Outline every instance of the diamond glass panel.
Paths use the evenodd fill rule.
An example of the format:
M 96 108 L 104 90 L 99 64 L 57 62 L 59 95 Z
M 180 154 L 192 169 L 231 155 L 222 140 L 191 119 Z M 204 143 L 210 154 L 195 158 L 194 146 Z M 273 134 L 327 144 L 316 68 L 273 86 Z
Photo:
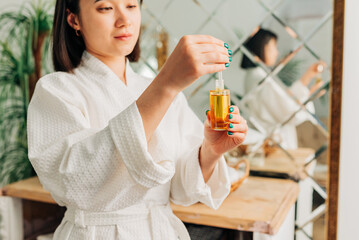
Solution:
M 329 96 L 328 91 L 331 80 L 332 19 L 333 0 L 164 0 L 145 0 L 142 10 L 142 21 L 141 58 L 139 63 L 133 64 L 135 69 L 148 76 L 153 77 L 158 73 L 158 53 L 155 49 L 164 44 L 160 39 L 159 34 L 165 32 L 169 35 L 166 45 L 170 54 L 181 37 L 190 34 L 208 34 L 227 42 L 234 53 L 230 67 L 223 73 L 226 87 L 231 89 L 231 102 L 240 107 L 241 114 L 247 119 L 250 127 L 245 144 L 246 150 L 243 156 L 251 160 L 252 166 L 263 167 L 270 156 L 280 156 L 284 163 L 291 167 L 298 166 L 298 156 L 305 156 L 300 166 L 304 175 L 294 174 L 281 175 L 275 165 L 272 172 L 252 170 L 251 174 L 269 175 L 289 178 L 300 182 L 305 180 L 305 196 L 298 200 L 296 216 L 296 239 L 312 239 L 319 240 L 324 234 L 323 225 L 326 193 L 325 193 L 327 166 L 326 161 L 328 142 Z M 190 106 L 203 122 L 206 117 L 204 113 L 209 107 L 209 90 L 213 89 L 216 74 L 201 77 L 184 91 Z M 260 28 L 271 31 L 277 36 L 275 44 L 276 53 L 269 53 L 266 49 L 268 42 L 261 46 L 266 53 L 262 57 L 245 44 Z M 254 64 L 253 68 L 241 68 L 243 56 L 247 57 Z M 277 55 L 271 63 L 266 56 Z

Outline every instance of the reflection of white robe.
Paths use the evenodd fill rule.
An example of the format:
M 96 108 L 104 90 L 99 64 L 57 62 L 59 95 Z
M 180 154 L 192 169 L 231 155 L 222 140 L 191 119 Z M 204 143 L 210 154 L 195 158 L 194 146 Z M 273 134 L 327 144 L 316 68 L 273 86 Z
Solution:
M 285 90 L 278 85 L 273 78 L 269 77 L 257 88 L 257 84 L 267 76 L 266 72 L 260 67 L 256 67 L 251 69 L 247 70 L 245 81 L 245 92 L 253 91 L 249 96 L 245 95 L 244 103 L 248 109 L 251 116 L 258 120 L 259 124 L 269 132 L 277 124 L 284 123 L 288 118 L 301 107 L 285 92 Z M 296 126 L 308 119 L 309 115 L 304 111 L 299 111 L 293 119 L 280 129 L 279 134 L 279 141 L 282 143 L 283 147 L 291 149 L 297 148 L 297 139 Z M 309 89 L 302 84 L 301 81 L 297 81 L 289 88 L 293 94 L 300 102 L 304 102 L 309 96 Z M 308 103 L 306 106 L 308 110 L 314 113 L 314 107 L 313 103 Z
M 85 51 L 83 57 L 83 63 L 75 69 L 74 74 L 59 72 L 44 76 L 38 83 L 28 111 L 28 125 L 29 157 L 45 189 L 49 191 L 58 204 L 67 207 L 67 211 L 62 222 L 55 232 L 54 239 L 178 239 L 190 239 L 182 222 L 174 216 L 168 204 L 170 198 L 175 204 L 190 205 L 199 201 L 213 208 L 218 208 L 229 192 L 230 184 L 224 157 L 220 160 L 207 184 L 204 182 L 198 159 L 199 150 L 203 137 L 203 125 L 190 109 L 182 92 L 176 97 L 149 142 L 147 143 L 141 117 L 135 102 L 151 81 L 133 72 L 127 61 L 126 68 L 127 86 L 101 61 Z

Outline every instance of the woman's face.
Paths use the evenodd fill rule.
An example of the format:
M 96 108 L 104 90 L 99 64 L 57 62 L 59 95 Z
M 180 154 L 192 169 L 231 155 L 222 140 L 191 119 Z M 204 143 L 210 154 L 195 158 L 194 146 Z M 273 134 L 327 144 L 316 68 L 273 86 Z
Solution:
M 275 38 L 272 38 L 264 47 L 264 63 L 268 66 L 274 66 L 277 60 L 278 55 L 279 53 L 277 47 L 277 42 Z
M 109 57 L 126 56 L 132 52 L 139 36 L 141 19 L 140 7 L 137 0 L 80 0 L 79 24 L 81 35 L 83 38 L 88 51 L 96 54 Z

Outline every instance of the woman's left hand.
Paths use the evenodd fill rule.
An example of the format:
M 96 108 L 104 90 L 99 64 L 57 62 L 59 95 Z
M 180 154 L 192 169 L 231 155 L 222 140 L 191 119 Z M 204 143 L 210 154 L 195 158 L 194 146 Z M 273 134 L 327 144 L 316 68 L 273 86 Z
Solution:
M 312 64 L 307 70 L 303 76 L 302 75 L 301 81 L 304 86 L 308 86 L 313 78 L 317 75 L 322 72 L 327 65 L 326 64 L 324 61 L 319 61 L 319 62 Z M 318 70 L 321 69 L 317 67 L 320 65 L 322 65 L 322 67 L 323 67 L 321 72 Z
M 231 106 L 229 109 L 229 113 L 227 117 L 227 120 L 229 123 L 226 131 L 216 131 L 210 128 L 210 111 L 207 111 L 207 120 L 205 121 L 204 140 L 208 148 L 209 146 L 213 153 L 220 155 L 242 144 L 246 136 L 248 128 L 246 120 L 240 116 L 238 106 Z

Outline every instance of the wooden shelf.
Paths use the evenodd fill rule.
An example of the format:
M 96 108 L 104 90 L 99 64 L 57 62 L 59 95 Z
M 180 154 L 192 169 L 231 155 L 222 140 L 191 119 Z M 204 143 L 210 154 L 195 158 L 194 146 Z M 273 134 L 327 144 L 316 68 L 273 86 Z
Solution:
M 36 201 L 56 204 L 56 203 L 48 191 L 44 190 L 40 182 L 39 181 L 38 177 L 34 177 L 14 183 L 8 185 L 2 188 L 1 194 L 5 196 L 10 196 L 19 198 L 24 199 Z

